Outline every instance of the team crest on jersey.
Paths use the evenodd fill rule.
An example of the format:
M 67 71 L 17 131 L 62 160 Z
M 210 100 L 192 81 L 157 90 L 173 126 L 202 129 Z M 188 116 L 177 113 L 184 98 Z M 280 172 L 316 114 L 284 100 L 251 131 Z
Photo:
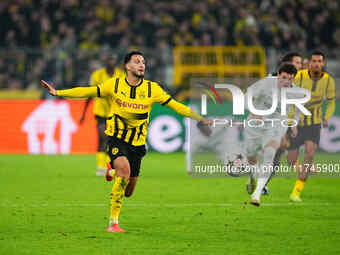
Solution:
M 139 95 L 140 100 L 141 99 L 144 99 L 145 97 L 145 92 L 143 90 Z
M 116 147 L 112 148 L 112 152 L 111 150 L 112 154 L 112 155 L 116 155 L 119 151 L 120 150 Z

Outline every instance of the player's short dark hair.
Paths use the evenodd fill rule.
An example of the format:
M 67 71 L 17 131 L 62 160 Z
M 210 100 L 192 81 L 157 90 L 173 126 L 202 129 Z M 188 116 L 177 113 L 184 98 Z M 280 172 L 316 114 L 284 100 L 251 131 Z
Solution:
M 124 65 L 128 63 L 131 59 L 133 55 L 140 55 L 144 57 L 143 53 L 139 51 L 130 51 L 132 52 L 127 53 L 124 58 Z
M 290 52 L 283 56 L 282 60 L 281 58 L 281 63 L 289 62 L 290 63 L 292 62 L 294 57 L 299 57 L 303 58 L 302 57 L 299 53 L 295 52 Z
M 325 60 L 325 54 L 319 50 L 315 50 L 311 52 L 309 58 L 310 59 L 312 59 L 313 54 L 314 55 L 318 55 L 323 57 L 323 60 Z
M 278 74 L 280 74 L 284 72 L 289 74 L 293 74 L 295 76 L 297 72 L 297 71 L 296 67 L 293 64 L 285 63 L 283 64 L 279 67 Z

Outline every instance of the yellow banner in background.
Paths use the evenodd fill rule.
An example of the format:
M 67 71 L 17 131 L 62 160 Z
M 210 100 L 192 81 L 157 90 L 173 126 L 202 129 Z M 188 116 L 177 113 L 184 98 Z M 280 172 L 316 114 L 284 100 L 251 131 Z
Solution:
M 40 90 L 13 90 L 1 89 L 0 92 L 0 99 L 40 99 L 41 97 L 42 91 Z
M 174 49 L 174 85 L 187 85 L 189 79 L 193 77 L 216 77 L 220 78 L 233 77 L 246 77 L 261 78 L 266 76 L 266 61 L 264 49 L 257 46 L 244 46 L 240 47 L 226 46 L 179 46 Z

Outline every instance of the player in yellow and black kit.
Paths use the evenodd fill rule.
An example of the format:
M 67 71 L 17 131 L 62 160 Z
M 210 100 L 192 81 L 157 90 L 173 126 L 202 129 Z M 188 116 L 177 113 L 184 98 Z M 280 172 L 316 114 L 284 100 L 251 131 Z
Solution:
M 311 92 L 311 98 L 304 106 L 311 112 L 311 116 L 300 115 L 298 127 L 298 134 L 296 138 L 288 137 L 288 154 L 287 158 L 290 164 L 294 165 L 298 157 L 299 149 L 301 145 L 305 145 L 304 160 L 304 164 L 299 169 L 299 175 L 293 190 L 290 196 L 290 199 L 295 202 L 301 202 L 300 194 L 308 177 L 310 169 L 313 165 L 313 159 L 320 139 L 321 123 L 324 128 L 328 128 L 328 121 L 334 113 L 335 109 L 335 83 L 333 78 L 323 70 L 325 63 L 325 57 L 323 53 L 319 51 L 315 51 L 310 55 L 309 68 L 299 71 L 296 76 L 294 83 L 299 87 L 305 88 Z M 325 99 L 327 104 L 325 113 L 323 115 L 322 106 Z M 291 111 L 290 115 L 293 115 L 295 111 Z
M 96 168 L 97 166 L 96 175 L 99 176 L 105 176 L 106 168 L 106 161 L 107 155 L 105 152 L 106 140 L 106 136 L 104 133 L 106 126 L 106 120 L 109 116 L 111 106 L 109 100 L 106 98 L 102 98 L 96 97 L 94 100 L 93 112 L 95 116 L 97 126 L 98 140 L 98 144 L 96 156 Z M 105 62 L 105 67 L 99 69 L 93 72 L 91 76 L 90 83 L 91 86 L 96 86 L 100 84 L 113 77 L 125 77 L 125 72 L 120 68 L 116 67 L 117 60 L 115 56 L 111 55 L 112 56 L 108 56 Z M 92 98 L 87 98 L 82 115 L 80 119 L 80 124 L 82 124 L 85 118 L 87 108 Z
M 155 82 L 144 80 L 145 62 L 142 52 L 134 51 L 125 56 L 124 63 L 126 74 L 126 78 L 116 77 L 116 76 L 95 87 L 82 87 L 66 90 L 56 90 L 50 85 L 42 80 L 42 85 L 47 88 L 50 94 L 55 96 L 74 97 L 107 97 L 111 105 L 110 116 L 107 121 L 105 132 L 109 139 L 107 151 L 111 159 L 111 166 L 115 168 L 116 174 L 115 183 L 112 189 L 110 219 L 110 225 L 107 229 L 107 232 L 125 232 L 118 226 L 118 218 L 122 204 L 123 196 L 131 196 L 137 181 L 139 175 L 141 160 L 146 152 L 145 145 L 148 128 L 150 112 L 153 104 L 156 103 L 169 107 L 179 114 L 197 120 L 204 124 L 209 124 L 212 122 L 203 118 L 186 106 L 174 100 Z

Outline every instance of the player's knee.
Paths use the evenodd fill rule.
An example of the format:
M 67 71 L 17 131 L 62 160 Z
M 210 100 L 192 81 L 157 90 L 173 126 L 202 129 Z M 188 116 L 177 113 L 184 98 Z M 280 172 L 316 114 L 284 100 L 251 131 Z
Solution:
M 305 151 L 304 158 L 307 159 L 313 159 L 314 157 L 315 152 L 313 151 Z
M 122 177 L 129 178 L 130 176 L 130 169 L 129 165 L 125 165 L 121 167 L 118 171 L 116 170 L 117 172 L 121 172 Z
M 289 165 L 294 166 L 295 165 L 297 161 L 297 157 L 293 156 L 289 157 L 287 157 L 287 161 Z
M 296 162 L 298 158 L 298 151 L 296 150 L 292 151 L 289 151 L 287 156 L 287 160 L 288 164 L 292 165 L 291 166 L 296 164 Z
M 306 147 L 304 155 L 306 157 L 304 158 L 313 159 L 315 153 L 315 149 L 313 148 L 307 148 Z
M 130 168 L 129 164 L 127 160 L 119 160 L 117 163 L 117 158 L 114 163 L 114 167 L 116 171 L 117 175 L 125 178 L 129 178 L 130 176 Z

